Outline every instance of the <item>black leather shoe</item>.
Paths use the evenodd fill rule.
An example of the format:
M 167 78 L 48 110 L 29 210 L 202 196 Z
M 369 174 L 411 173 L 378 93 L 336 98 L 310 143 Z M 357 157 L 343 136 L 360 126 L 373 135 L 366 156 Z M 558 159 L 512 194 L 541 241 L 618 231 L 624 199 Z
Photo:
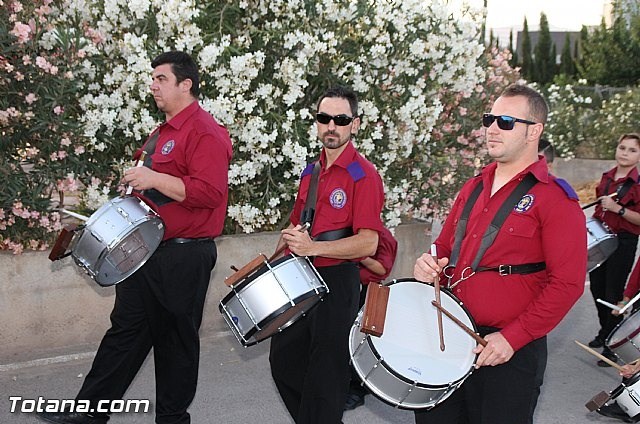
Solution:
M 352 410 L 360 406 L 364 405 L 364 396 L 359 394 L 349 393 L 346 400 L 344 408 L 345 412 L 347 410 Z
M 606 358 L 615 363 L 619 362 L 617 357 L 612 351 L 608 349 L 604 349 L 602 353 L 602 356 L 606 357 Z M 603 367 L 610 367 L 611 365 L 606 362 L 600 359 L 597 363 L 598 366 Z
M 627 415 L 618 404 L 614 402 L 613 404 L 607 405 L 602 406 L 601 408 L 597 410 L 598 413 L 604 416 L 612 418 L 619 419 L 625 422 L 636 422 L 632 418 Z
M 61 424 L 106 424 L 109 418 L 108 416 L 94 416 L 86 413 L 72 412 L 58 412 L 54 413 L 50 412 L 39 412 L 35 415 L 40 419 L 50 423 Z
M 603 339 L 600 338 L 600 336 L 595 336 L 595 338 L 591 341 L 588 344 L 589 347 L 596 348 L 600 348 L 604 346 L 604 342 Z

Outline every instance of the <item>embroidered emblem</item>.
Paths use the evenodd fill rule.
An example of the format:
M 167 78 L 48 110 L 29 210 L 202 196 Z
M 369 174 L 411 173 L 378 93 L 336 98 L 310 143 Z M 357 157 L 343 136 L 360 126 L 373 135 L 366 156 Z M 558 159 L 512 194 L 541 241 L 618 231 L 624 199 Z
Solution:
M 332 191 L 330 195 L 330 203 L 332 207 L 336 209 L 340 209 L 344 207 L 346 203 L 347 199 L 347 198 L 346 194 L 344 190 L 340 188 L 337 188 Z
M 161 150 L 162 155 L 166 155 L 170 153 L 173 149 L 175 145 L 175 141 L 173 140 L 168 140 L 163 146 Z
M 515 207 L 514 210 L 518 212 L 525 212 L 529 210 L 533 205 L 535 197 L 531 194 L 525 194 L 520 200 Z

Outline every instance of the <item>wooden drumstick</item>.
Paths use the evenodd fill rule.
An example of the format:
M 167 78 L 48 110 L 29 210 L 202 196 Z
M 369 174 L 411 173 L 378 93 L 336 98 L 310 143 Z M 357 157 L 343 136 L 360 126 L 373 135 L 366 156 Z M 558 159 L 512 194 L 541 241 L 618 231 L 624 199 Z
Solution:
M 581 207 L 582 210 L 586 209 L 599 203 L 602 200 L 598 199 L 588 204 Z M 617 192 L 614 192 L 604 197 L 608 197 L 612 198 L 617 196 Z
M 144 164 L 144 160 L 146 155 L 146 151 L 142 151 L 140 156 L 137 161 L 135 167 L 142 167 Z M 134 189 L 133 186 L 129 185 L 126 190 L 126 195 L 131 195 Z
M 442 321 L 442 313 L 440 309 L 437 309 L 437 321 L 439 334 L 440 346 L 440 350 L 443 351 L 445 350 L 445 345 L 443 332 Z M 441 305 L 440 287 L 439 280 L 439 275 L 437 274 L 434 280 L 435 297 L 435 301 L 439 305 Z M 435 244 L 431 244 L 431 256 L 437 260 L 437 255 L 436 248 Z
M 487 346 L 487 341 L 485 340 L 457 318 L 445 309 L 434 300 L 431 302 L 433 306 L 437 308 L 455 323 L 463 330 L 473 338 L 475 339 L 477 343 L 483 346 Z
M 621 366 L 614 362 L 597 352 L 585 345 L 576 340 L 574 340 L 576 344 L 583 348 L 585 350 L 598 358 L 602 360 L 606 363 L 615 368 L 619 371 L 623 371 L 623 368 Z

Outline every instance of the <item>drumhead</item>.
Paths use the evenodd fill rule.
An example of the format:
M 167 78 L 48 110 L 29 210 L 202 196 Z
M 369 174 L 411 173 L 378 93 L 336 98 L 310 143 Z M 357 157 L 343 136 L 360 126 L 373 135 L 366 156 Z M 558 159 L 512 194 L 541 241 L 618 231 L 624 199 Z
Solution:
M 615 349 L 623 345 L 637 336 L 640 332 L 640 309 L 631 314 L 631 315 L 618 324 L 610 334 L 606 341 L 606 345 L 611 349 Z
M 471 371 L 477 355 L 471 352 L 476 346 L 476 341 L 445 315 L 441 316 L 445 345 L 445 351 L 440 350 L 438 325 L 436 309 L 430 302 L 435 299 L 435 291 L 433 286 L 410 279 L 393 280 L 390 286 L 390 291 L 384 330 L 382 337 L 368 337 L 368 342 L 375 353 L 398 378 L 424 386 L 444 386 L 457 383 L 465 378 Z M 446 290 L 441 290 L 441 303 L 443 307 L 470 328 L 476 331 L 476 327 L 469 314 L 456 298 Z

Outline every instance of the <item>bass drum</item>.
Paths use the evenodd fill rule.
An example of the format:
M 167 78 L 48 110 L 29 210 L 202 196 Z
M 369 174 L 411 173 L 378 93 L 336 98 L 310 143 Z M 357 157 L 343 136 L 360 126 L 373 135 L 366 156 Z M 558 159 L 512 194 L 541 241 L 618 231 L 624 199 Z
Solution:
M 80 233 L 73 239 L 71 247 L 71 254 L 76 264 L 85 270 L 89 276 L 102 286 L 110 286 L 121 282 L 140 268 L 145 263 L 158 247 L 164 236 L 164 224 L 162 220 L 147 204 L 137 197 L 129 196 L 114 198 L 98 209 L 89 219 Z
M 442 317 L 445 351 L 440 350 L 436 308 L 431 303 L 435 298 L 435 288 L 431 285 L 410 279 L 392 280 L 389 285 L 390 289 L 383 335 L 379 337 L 364 334 L 360 330 L 364 310 L 360 311 L 351 329 L 349 345 L 352 364 L 363 383 L 374 395 L 395 407 L 406 409 L 432 408 L 450 396 L 473 371 L 477 356 L 472 351 L 476 346 L 476 341 L 446 316 Z M 446 290 L 441 290 L 441 305 L 470 328 L 476 331 L 475 323 L 460 302 Z

